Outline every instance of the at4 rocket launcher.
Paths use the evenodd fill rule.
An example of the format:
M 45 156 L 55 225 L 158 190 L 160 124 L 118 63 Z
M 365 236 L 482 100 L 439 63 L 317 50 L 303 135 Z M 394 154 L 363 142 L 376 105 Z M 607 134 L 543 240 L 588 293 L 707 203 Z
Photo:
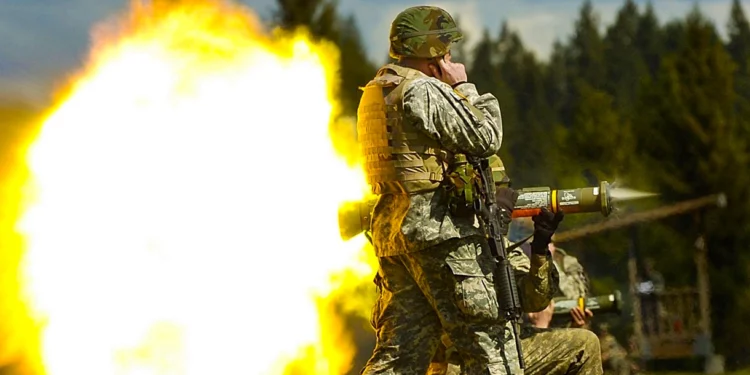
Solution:
M 596 187 L 591 187 L 572 189 L 553 190 L 548 187 L 540 187 L 526 188 L 518 190 L 519 196 L 512 215 L 514 218 L 535 216 L 541 212 L 543 206 L 552 212 L 562 211 L 566 214 L 580 213 L 601 212 L 604 217 L 608 216 L 612 210 L 612 201 L 610 191 L 610 186 L 608 182 L 603 181 Z
M 554 308 L 553 315 L 558 316 L 564 315 L 568 317 L 571 309 L 578 308 L 582 310 L 589 309 L 595 314 L 605 314 L 609 313 L 620 314 L 623 307 L 622 297 L 620 291 L 615 291 L 611 294 L 591 297 L 581 297 L 573 299 L 562 297 L 553 298 L 554 304 Z
M 613 208 L 609 182 L 603 181 L 598 186 L 573 189 L 551 189 L 547 187 L 537 187 L 518 189 L 519 196 L 513 212 L 513 218 L 530 217 L 538 214 L 543 206 L 553 212 L 561 211 L 566 214 L 600 212 L 606 217 L 612 212 Z M 377 201 L 377 196 L 372 195 L 361 201 L 346 202 L 338 208 L 340 233 L 343 240 L 347 240 L 369 229 L 371 211 Z

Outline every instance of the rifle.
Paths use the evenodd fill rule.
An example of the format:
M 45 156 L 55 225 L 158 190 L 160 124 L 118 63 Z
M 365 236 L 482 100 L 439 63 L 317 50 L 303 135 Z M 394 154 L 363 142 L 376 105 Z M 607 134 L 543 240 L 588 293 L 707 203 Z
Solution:
M 483 223 L 485 234 L 492 255 L 498 264 L 495 273 L 498 294 L 499 310 L 506 320 L 511 322 L 518 355 L 520 368 L 525 369 L 521 345 L 517 327 L 523 311 L 518 294 L 514 271 L 508 259 L 503 236 L 507 234 L 507 227 L 501 224 L 500 217 L 500 211 L 496 203 L 495 194 L 495 183 L 488 159 L 480 159 L 467 156 L 468 161 L 479 175 L 479 181 L 475 184 L 477 193 L 473 201 L 473 208 Z

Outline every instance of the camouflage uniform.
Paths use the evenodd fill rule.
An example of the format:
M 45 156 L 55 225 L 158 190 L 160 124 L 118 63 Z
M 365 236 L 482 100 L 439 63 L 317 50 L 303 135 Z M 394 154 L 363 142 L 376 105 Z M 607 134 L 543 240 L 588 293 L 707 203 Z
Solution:
M 371 239 L 379 261 L 379 269 L 375 281 L 379 297 L 373 309 L 371 323 L 377 334 L 376 347 L 362 374 L 424 375 L 445 332 L 462 357 L 469 374 L 515 374 L 518 367 L 517 354 L 510 328 L 500 315 L 493 273 L 496 267 L 476 215 L 454 215 L 449 208 L 454 195 L 445 173 L 454 154 L 464 154 L 487 158 L 498 152 L 502 138 L 500 109 L 496 98 L 490 94 L 479 95 L 472 83 L 464 83 L 454 88 L 419 71 L 388 63 L 365 88 L 358 115 L 358 133 L 366 158 L 365 171 L 374 193 L 381 195 L 372 210 Z M 413 7 L 401 13 L 392 24 L 391 56 L 439 57 L 447 52 L 450 44 L 461 37 L 448 13 L 434 7 Z M 510 258 L 516 269 L 524 308 L 533 311 L 544 309 L 556 291 L 557 275 L 549 256 L 534 255 L 530 259 L 518 252 Z M 375 84 L 385 87 L 386 104 L 378 104 L 367 90 Z M 384 115 L 367 112 L 382 107 L 386 108 Z M 387 135 L 378 122 L 388 119 Z
M 556 247 L 553 257 L 553 263 L 560 276 L 559 291 L 556 297 L 564 297 L 570 299 L 575 299 L 584 296 L 589 296 L 589 281 L 586 273 L 576 257 L 570 255 L 563 249 Z M 573 322 L 568 318 L 563 320 L 555 319 L 550 323 L 550 327 L 555 328 L 569 328 Z M 588 324 L 582 328 L 588 329 Z
M 530 375 L 580 374 L 584 375 L 593 374 L 598 375 L 603 373 L 600 343 L 596 335 L 589 330 L 577 328 L 537 328 L 528 323 L 523 325 L 521 335 L 522 349 L 526 367 L 523 373 Z M 559 290 L 557 295 L 563 295 L 568 298 L 576 298 L 582 295 L 588 295 L 588 279 L 582 267 L 576 258 L 567 254 L 564 250 L 557 248 L 553 257 L 555 267 L 559 273 Z M 459 375 L 461 370 L 461 359 L 451 347 L 446 353 L 438 352 L 427 375 Z M 523 227 L 522 220 L 515 221 L 510 235 L 515 241 L 527 236 L 520 234 L 524 229 L 529 230 L 528 226 Z M 524 248 L 529 255 L 531 250 L 524 244 L 519 248 Z M 570 326 L 569 320 L 560 326 Z M 445 346 L 450 347 L 449 341 Z
M 577 298 L 580 296 L 590 296 L 588 278 L 582 266 L 575 257 L 568 254 L 562 249 L 556 248 L 553 258 L 556 267 L 560 273 L 560 291 L 566 298 Z M 599 335 L 602 363 L 606 374 L 630 374 L 630 363 L 627 357 L 627 352 L 617 341 L 617 339 L 606 331 L 606 324 L 602 324 L 606 333 Z M 584 328 L 589 329 L 588 324 Z M 569 326 L 570 322 L 565 324 Z
M 600 324 L 601 331 L 599 337 L 601 348 L 601 352 L 605 374 L 610 375 L 629 375 L 631 367 L 627 352 L 617 341 L 615 337 L 609 333 L 606 324 Z
M 582 266 L 576 257 L 570 255 L 563 249 L 556 247 L 553 257 L 554 264 L 560 275 L 560 294 L 568 298 L 576 298 L 589 295 L 589 280 Z
M 526 367 L 524 371 L 525 375 L 533 375 L 578 374 L 585 375 L 592 374 L 599 375 L 603 373 L 599 339 L 594 333 L 586 329 L 574 328 L 537 328 L 525 323 L 521 332 L 522 349 Z M 460 375 L 461 360 L 452 348 L 445 353 L 438 352 L 434 359 L 428 375 Z M 450 347 L 450 342 L 444 346 Z

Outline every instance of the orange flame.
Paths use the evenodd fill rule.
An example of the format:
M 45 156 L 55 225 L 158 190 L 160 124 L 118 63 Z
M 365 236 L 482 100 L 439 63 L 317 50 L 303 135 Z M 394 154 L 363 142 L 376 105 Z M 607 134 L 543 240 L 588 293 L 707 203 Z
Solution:
M 29 152 L 28 203 L 18 223 L 26 245 L 22 266 L 24 291 L 36 321 L 41 324 L 41 366 L 48 375 L 167 374 L 271 374 L 294 373 L 339 375 L 349 370 L 354 351 L 340 322 L 330 312 L 332 298 L 345 286 L 371 280 L 373 259 L 361 236 L 344 243 L 338 235 L 337 208 L 342 201 L 362 198 L 366 189 L 362 172 L 334 150 L 338 135 L 330 132 L 339 107 L 335 97 L 338 51 L 329 44 L 312 42 L 305 34 L 265 36 L 252 12 L 238 5 L 215 1 L 155 2 L 148 6 L 136 1 L 127 14 L 102 25 L 90 62 L 43 125 Z M 372 296 L 346 296 L 361 301 Z

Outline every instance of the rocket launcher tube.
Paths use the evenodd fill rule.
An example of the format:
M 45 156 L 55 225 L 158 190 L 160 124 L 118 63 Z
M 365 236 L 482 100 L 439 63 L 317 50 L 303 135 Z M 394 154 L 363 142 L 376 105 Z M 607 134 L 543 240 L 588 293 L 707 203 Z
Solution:
M 514 218 L 535 216 L 540 212 L 542 207 L 546 207 L 549 211 L 556 212 L 561 210 L 566 214 L 600 212 L 606 217 L 611 213 L 612 207 L 609 182 L 603 181 L 596 187 L 590 187 L 575 189 L 554 190 L 547 187 L 535 187 L 516 190 L 519 194 L 512 216 Z M 377 196 L 372 195 L 362 201 L 346 202 L 338 208 L 340 233 L 343 240 L 348 240 L 364 231 L 369 230 L 371 213 L 377 201 Z
M 611 294 L 592 297 L 583 297 L 572 299 L 558 297 L 553 299 L 554 303 L 554 308 L 553 315 L 558 316 L 563 315 L 568 316 L 571 309 L 576 308 L 583 310 L 588 309 L 595 313 L 602 314 L 611 313 L 620 314 L 623 306 L 621 293 L 619 291 L 615 291 Z
M 518 190 L 519 196 L 512 214 L 512 218 L 531 217 L 540 213 L 543 206 L 552 212 L 562 211 L 566 214 L 600 212 L 607 217 L 612 211 L 610 188 L 609 182 L 602 181 L 599 186 L 574 189 L 566 189 L 554 190 L 547 187 L 540 187 L 526 188 Z
M 339 226 L 341 238 L 346 241 L 365 231 L 369 230 L 372 210 L 377 202 L 377 196 L 370 196 L 362 201 L 351 201 L 345 202 L 339 206 L 338 213 Z

